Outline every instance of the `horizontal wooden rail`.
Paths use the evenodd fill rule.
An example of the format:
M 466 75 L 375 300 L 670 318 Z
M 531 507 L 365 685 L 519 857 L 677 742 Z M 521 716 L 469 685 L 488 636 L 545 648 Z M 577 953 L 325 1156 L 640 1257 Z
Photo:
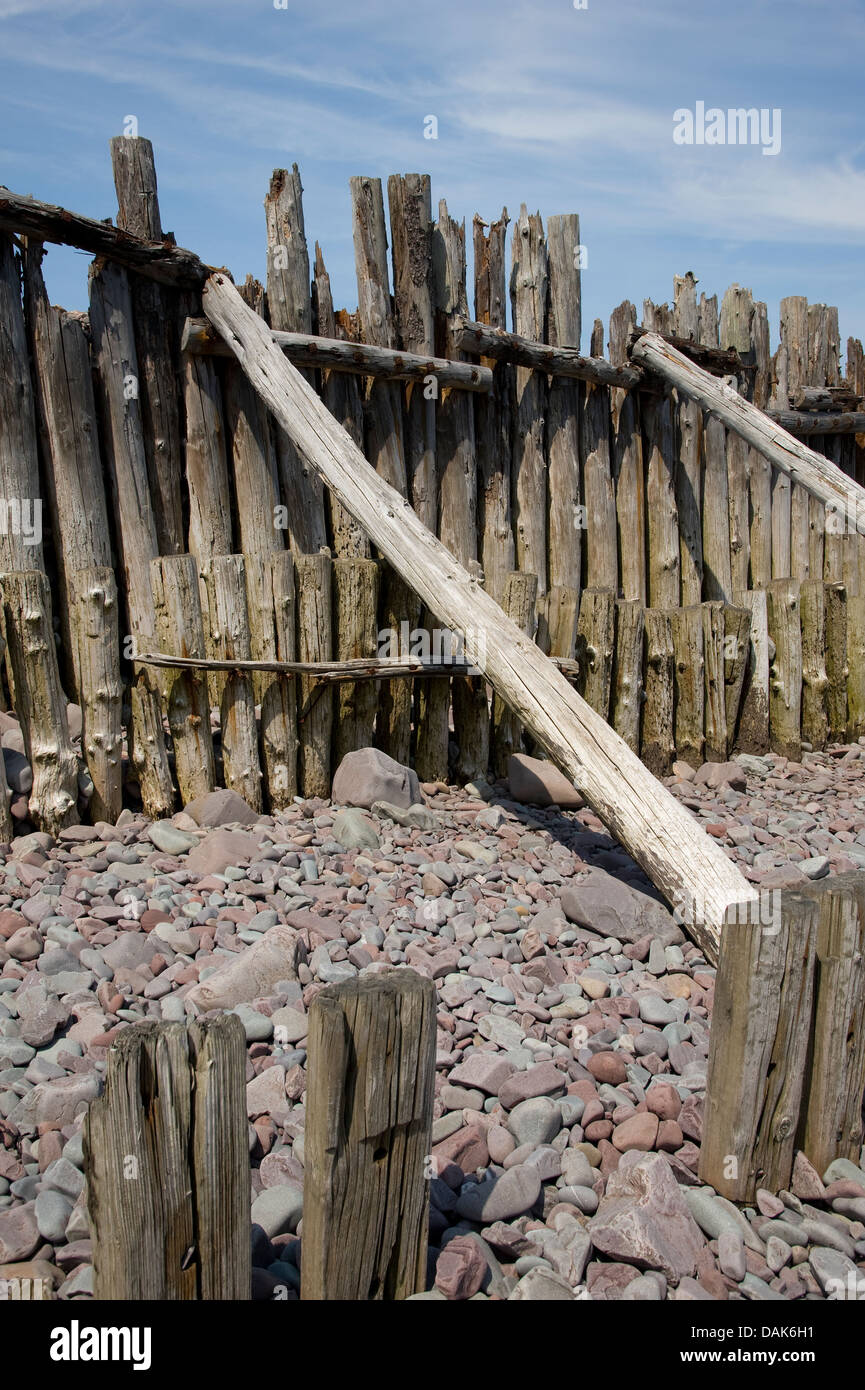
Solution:
M 352 373 L 370 377 L 400 380 L 423 380 L 434 375 L 438 386 L 481 392 L 490 392 L 494 376 L 489 368 L 469 362 L 453 361 L 338 339 L 299 333 L 271 330 L 271 337 L 294 365 Z M 232 357 L 232 349 L 203 318 L 186 318 L 181 341 L 182 350 L 195 354 Z
M 648 370 L 657 374 L 734 430 L 776 467 L 830 507 L 843 507 L 849 516 L 860 516 L 865 508 L 865 490 L 824 456 L 810 449 L 729 386 L 719 381 L 689 359 L 656 333 L 646 333 L 631 347 L 632 358 Z
M 551 375 L 570 377 L 627 389 L 636 386 L 644 379 L 642 371 L 632 367 L 616 368 L 604 358 L 584 357 L 574 349 L 553 347 L 507 331 L 472 321 L 460 320 L 455 329 L 455 345 L 459 350 L 483 356 L 501 359 Z
M 45 203 L 28 196 L 16 194 L 0 185 L 0 230 L 30 237 L 41 242 L 68 245 L 114 261 L 151 279 L 170 285 L 186 287 L 200 286 L 211 271 L 193 252 L 176 246 L 168 240 L 149 242 L 113 226 L 110 221 L 103 222 L 71 212 L 59 206 Z
M 461 676 L 477 672 L 477 667 L 467 662 L 428 662 L 419 658 L 352 659 L 340 662 L 289 662 L 175 657 L 164 653 L 136 654 L 135 659 L 138 664 L 169 668 L 223 671 L 259 671 L 310 676 L 320 682 L 352 682 L 369 679 L 413 677 L 427 678 Z M 576 677 L 579 671 L 579 663 L 572 659 L 550 658 L 565 675 Z
M 865 433 L 865 412 L 823 412 L 799 411 L 767 411 L 767 417 L 789 433 L 800 436 L 851 433 Z

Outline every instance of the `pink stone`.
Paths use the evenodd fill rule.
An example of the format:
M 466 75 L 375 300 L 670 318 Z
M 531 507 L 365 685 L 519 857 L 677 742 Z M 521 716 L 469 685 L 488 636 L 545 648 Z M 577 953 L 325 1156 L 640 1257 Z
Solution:
M 647 1112 L 642 1114 L 636 1113 L 615 1128 L 612 1135 L 612 1143 L 617 1150 L 623 1153 L 630 1150 L 649 1151 L 653 1148 L 658 1135 L 659 1125 L 658 1116 Z
M 625 1083 L 627 1079 L 627 1069 L 621 1054 L 613 1051 L 595 1053 L 589 1060 L 586 1068 L 597 1081 L 615 1086 Z
M 448 1243 L 439 1255 L 436 1265 L 435 1285 L 448 1299 L 459 1300 L 469 1299 L 480 1290 L 487 1271 L 487 1265 L 479 1245 L 469 1236 L 457 1236 Z

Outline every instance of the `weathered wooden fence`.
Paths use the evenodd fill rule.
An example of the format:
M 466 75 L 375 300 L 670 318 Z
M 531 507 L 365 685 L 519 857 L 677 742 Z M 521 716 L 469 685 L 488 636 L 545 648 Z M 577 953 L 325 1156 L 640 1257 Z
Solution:
M 298 168 L 276 171 L 266 196 L 267 286 L 248 279 L 242 293 L 373 465 L 458 560 L 563 669 L 655 773 L 668 772 L 675 754 L 692 762 L 771 747 L 795 758 L 807 746 L 865 735 L 865 515 L 856 485 L 865 483 L 865 353 L 851 338 L 842 379 L 836 310 L 792 296 L 781 303 L 780 343 L 772 354 L 765 306 L 739 286 L 699 300 L 693 274 L 675 278 L 673 306 L 644 303 L 641 323 L 716 377 L 720 392 L 701 396 L 645 336 L 632 351 L 638 312 L 627 302 L 611 314 L 608 359 L 599 321 L 582 355 L 578 218 L 519 214 L 507 257 L 507 216 L 473 223 L 474 318 L 469 317 L 465 233 L 442 202 L 434 219 L 427 176 L 388 180 L 389 232 L 380 180 L 351 180 L 358 312 L 335 311 L 321 247 L 310 266 Z M 201 290 L 208 268 L 163 235 L 150 142 L 122 136 L 110 148 L 119 205 L 116 228 L 0 191 L 0 551 L 9 701 L 20 718 L 35 775 L 29 815 L 50 830 L 80 815 L 115 820 L 131 780 L 150 814 L 162 815 L 217 781 L 236 788 L 255 806 L 279 807 L 297 793 L 326 796 L 339 757 L 371 740 L 430 779 L 501 774 L 522 733 L 461 658 L 401 577 L 373 554 L 363 530 L 311 472 L 202 315 Z M 65 240 L 94 252 L 88 315 L 49 306 L 41 270 L 44 240 Z M 827 477 L 852 481 L 848 496 L 818 495 L 768 459 L 774 424 L 825 456 Z M 61 714 L 65 696 L 82 705 L 90 810 L 78 794 L 79 767 Z M 756 406 L 766 438 L 748 435 L 735 402 Z M 158 652 L 210 667 L 158 663 Z

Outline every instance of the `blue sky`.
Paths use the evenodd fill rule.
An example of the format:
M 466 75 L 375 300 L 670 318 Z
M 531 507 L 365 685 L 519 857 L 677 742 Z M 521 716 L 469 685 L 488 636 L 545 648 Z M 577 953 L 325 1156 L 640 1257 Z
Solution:
M 274 5 L 274 0 L 108 0 L 0 0 L 0 38 L 4 79 L 0 100 L 0 183 L 100 218 L 116 211 L 107 142 L 133 114 L 156 149 L 163 225 L 208 261 L 264 278 L 264 196 L 272 167 L 299 162 L 309 243 L 321 242 L 338 305 L 356 305 L 348 179 L 351 174 L 431 173 L 434 203 L 446 196 L 450 213 L 470 224 L 475 211 L 490 221 L 506 204 L 513 222 L 523 201 L 543 215 L 578 211 L 589 264 L 583 275 L 583 347 L 595 316 L 605 319 L 622 298 L 668 300 L 674 274 L 693 270 L 707 294 L 739 281 L 768 303 L 774 349 L 779 299 L 789 293 L 840 305 L 842 335 L 865 337 L 865 123 L 861 86 L 865 57 L 865 0 L 836 0 L 828 7 L 806 0 L 591 0 L 579 11 L 570 0 L 366 0 Z M 718 106 L 782 109 L 782 151 L 765 157 L 759 146 L 679 146 L 671 139 L 675 109 Z M 85 308 L 87 257 L 51 248 L 45 266 L 51 297 L 69 308 Z M 438 140 L 424 139 L 424 117 L 437 116 Z

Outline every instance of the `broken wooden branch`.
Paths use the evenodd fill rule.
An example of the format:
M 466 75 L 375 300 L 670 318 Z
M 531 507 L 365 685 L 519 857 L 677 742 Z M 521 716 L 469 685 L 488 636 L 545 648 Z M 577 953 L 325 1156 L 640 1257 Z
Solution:
M 726 910 L 735 902 L 756 900 L 756 892 L 720 847 L 702 830 L 682 805 L 647 770 L 619 736 L 581 700 L 567 680 L 419 520 L 406 500 L 378 476 L 293 366 L 283 356 L 262 320 L 247 307 L 226 274 L 216 273 L 206 283 L 203 302 L 208 317 L 229 343 L 256 390 L 303 456 L 368 533 L 372 542 L 448 629 L 464 634 L 466 653 L 609 828 L 671 902 L 685 899 L 700 904 L 688 927 L 707 954 L 715 959 Z
M 116 227 L 109 221 L 98 221 L 24 195 L 19 195 L 0 185 L 0 226 L 3 230 L 57 244 L 68 245 L 115 262 L 161 283 L 189 288 L 200 286 L 211 270 L 191 251 L 177 247 L 168 237 L 160 242 L 149 242 Z
M 462 320 L 455 327 L 455 344 L 460 350 L 483 356 L 498 359 L 551 375 L 576 378 L 604 385 L 632 388 L 644 380 L 642 372 L 632 367 L 615 368 L 604 358 L 584 357 L 575 349 L 551 346 L 503 329 L 472 321 Z
M 261 671 L 309 676 L 319 682 L 350 682 L 385 678 L 444 677 L 475 674 L 477 669 L 468 661 L 431 661 L 417 657 L 381 658 L 358 658 L 327 662 L 288 662 L 256 660 L 222 660 L 206 658 L 182 658 L 159 652 L 142 654 L 136 653 L 135 659 L 138 665 L 233 672 L 238 671 Z M 566 675 L 576 677 L 580 665 L 576 660 L 553 658 L 554 664 Z
M 492 372 L 490 368 L 467 362 L 455 361 L 363 343 L 302 333 L 271 330 L 272 338 L 295 366 L 353 373 L 373 378 L 412 381 L 422 381 L 433 375 L 439 388 L 450 387 L 472 391 L 487 392 L 492 388 Z M 231 348 L 205 320 L 190 317 L 185 320 L 181 342 L 182 350 L 193 354 L 232 357 Z

